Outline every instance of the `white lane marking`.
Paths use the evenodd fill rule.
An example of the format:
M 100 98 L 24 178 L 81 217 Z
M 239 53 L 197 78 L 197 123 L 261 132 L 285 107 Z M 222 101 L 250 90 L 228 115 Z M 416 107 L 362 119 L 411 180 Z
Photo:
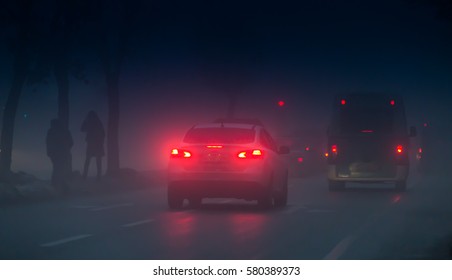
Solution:
M 143 220 L 130 223 L 122 225 L 121 227 L 132 227 L 144 224 L 150 223 L 156 221 L 153 219 L 146 219 L 148 220 Z
M 81 234 L 83 235 L 79 235 L 66 238 L 50 242 L 39 245 L 42 247 L 51 247 L 60 245 L 66 243 L 82 239 L 92 236 L 91 234 Z
M 123 203 L 121 204 L 117 204 L 103 207 L 99 207 L 89 210 L 92 211 L 100 211 L 112 209 L 116 208 L 123 207 L 133 206 L 135 204 L 131 203 Z
M 75 206 L 70 206 L 70 208 L 83 209 L 95 208 L 94 207 L 96 206 L 88 205 L 73 205 Z
M 331 213 L 335 211 L 324 209 L 312 209 L 307 211 L 309 213 Z
M 232 199 L 224 199 L 226 200 L 222 200 L 217 203 L 221 204 L 225 204 L 230 203 L 236 200 Z
M 306 206 L 300 205 L 295 205 L 291 207 L 290 208 L 283 211 L 282 212 L 282 213 L 287 214 L 291 214 L 303 209 L 306 209 Z
M 355 237 L 356 236 L 350 235 L 345 238 L 338 243 L 324 258 L 326 260 L 335 260 L 337 259 L 344 254 L 352 242 L 354 241 Z

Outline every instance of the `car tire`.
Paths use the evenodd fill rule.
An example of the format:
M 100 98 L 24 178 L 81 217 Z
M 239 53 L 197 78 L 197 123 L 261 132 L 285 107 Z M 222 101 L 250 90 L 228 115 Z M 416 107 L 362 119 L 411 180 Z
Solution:
M 258 200 L 258 207 L 261 209 L 268 209 L 272 207 L 272 199 L 271 195 L 265 194 L 267 195 L 262 195 Z
M 288 193 L 288 177 L 286 176 L 281 190 L 276 192 L 274 198 L 274 206 L 279 208 L 280 207 L 284 207 L 287 205 Z
M 188 199 L 189 201 L 189 207 L 195 209 L 199 208 L 201 206 L 202 202 L 202 198 L 200 197 L 192 197 Z
M 168 186 L 167 200 L 169 208 L 172 209 L 176 209 L 174 210 L 181 209 L 183 206 L 184 198 L 174 190 L 172 186 Z
M 345 190 L 345 182 L 341 181 L 336 181 L 330 180 L 328 181 L 329 187 L 329 191 L 341 191 Z
M 265 187 L 257 200 L 258 204 L 258 207 L 262 209 L 268 209 L 272 207 L 273 205 L 273 195 L 271 191 L 271 184 L 269 184 L 266 189 Z
M 398 191 L 406 191 L 407 185 L 407 184 L 406 180 L 402 180 L 404 181 L 396 181 L 395 184 L 395 190 Z

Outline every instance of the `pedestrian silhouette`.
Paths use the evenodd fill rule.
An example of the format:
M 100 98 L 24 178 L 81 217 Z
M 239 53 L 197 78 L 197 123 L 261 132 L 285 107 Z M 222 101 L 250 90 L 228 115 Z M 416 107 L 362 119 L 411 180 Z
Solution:
M 81 127 L 81 131 L 86 133 L 86 137 L 85 140 L 87 144 L 86 157 L 84 165 L 83 178 L 86 180 L 88 173 L 91 158 L 95 157 L 96 161 L 97 171 L 97 180 L 100 181 L 102 174 L 102 158 L 104 155 L 104 145 L 105 133 L 104 128 L 98 116 L 95 111 L 90 111 L 87 116 L 83 122 Z
M 71 135 L 69 131 L 58 118 L 51 121 L 51 126 L 47 133 L 46 140 L 46 148 L 47 154 L 51 160 L 53 167 L 52 172 L 52 176 L 51 180 L 52 184 L 56 189 L 60 191 L 65 192 L 69 191 L 67 182 L 69 178 L 71 169 L 70 167 L 71 161 L 71 157 L 70 150 L 73 145 L 73 140 Z

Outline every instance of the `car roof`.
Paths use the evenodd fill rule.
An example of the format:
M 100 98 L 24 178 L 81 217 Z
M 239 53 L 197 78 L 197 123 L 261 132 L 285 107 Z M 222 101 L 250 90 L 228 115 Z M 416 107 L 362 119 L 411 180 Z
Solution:
M 218 118 L 213 122 L 216 123 L 226 123 L 245 124 L 250 124 L 255 125 L 264 126 L 262 122 L 259 119 L 255 118 Z
M 260 125 L 249 124 L 237 123 L 205 123 L 203 124 L 198 124 L 194 126 L 193 125 L 193 129 L 202 128 L 232 128 L 249 129 L 253 129 L 253 131 L 256 127 L 260 127 Z

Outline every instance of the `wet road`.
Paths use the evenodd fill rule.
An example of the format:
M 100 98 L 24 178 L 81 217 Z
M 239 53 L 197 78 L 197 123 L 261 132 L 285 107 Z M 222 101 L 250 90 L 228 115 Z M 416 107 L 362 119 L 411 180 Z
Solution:
M 380 188 L 386 185 L 353 185 L 348 191 L 329 193 L 323 175 L 305 178 L 292 178 L 289 183 L 289 204 L 285 209 L 259 210 L 254 202 L 230 199 L 205 199 L 200 209 L 185 209 L 181 211 L 169 211 L 166 204 L 165 187 L 155 186 L 143 190 L 108 194 L 104 196 L 88 196 L 34 203 L 3 206 L 0 210 L 0 259 L 7 259 L 440 259 L 449 258 L 449 238 L 452 231 L 452 179 L 440 176 L 424 177 L 414 176 L 410 178 L 408 192 L 402 193 Z

